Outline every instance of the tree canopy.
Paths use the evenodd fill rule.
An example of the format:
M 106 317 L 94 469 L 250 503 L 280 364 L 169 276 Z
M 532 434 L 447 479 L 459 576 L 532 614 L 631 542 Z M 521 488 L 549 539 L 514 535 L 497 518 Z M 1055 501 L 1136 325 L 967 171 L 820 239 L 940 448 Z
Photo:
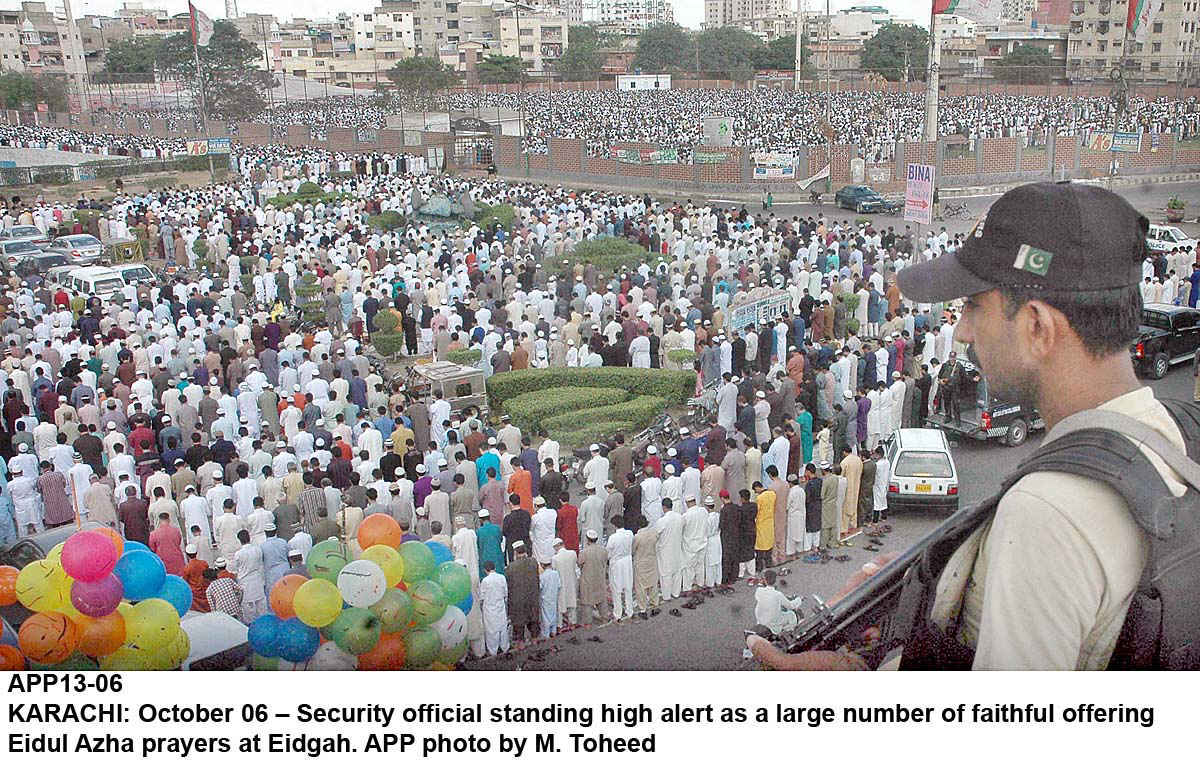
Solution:
M 638 37 L 634 67 L 648 73 L 692 70 L 695 57 L 695 46 L 691 36 L 678 24 L 663 24 L 649 27 Z
M 276 84 L 274 75 L 258 67 L 261 60 L 261 51 L 249 41 L 245 40 L 235 26 L 225 21 L 216 21 L 209 45 L 199 48 L 200 66 L 203 78 L 203 91 L 209 116 L 227 119 L 244 119 L 261 112 L 265 105 L 265 92 Z M 199 92 L 190 33 L 184 32 L 163 39 L 160 61 L 163 71 L 182 79 L 195 95 Z
M 698 37 L 700 73 L 709 77 L 743 80 L 748 79 L 754 75 L 755 70 L 767 56 L 768 48 L 758 37 L 744 30 L 733 27 L 721 27 L 703 31 Z
M 904 80 L 906 56 L 909 81 L 925 81 L 927 73 L 929 37 L 926 30 L 917 26 L 890 24 L 884 26 L 864 44 L 859 66 L 863 71 L 876 72 L 891 82 Z
M 608 42 L 606 36 L 600 34 L 591 26 L 571 26 L 568 31 L 568 45 L 557 63 L 557 71 L 565 80 L 574 81 L 598 78 L 604 64 L 604 56 L 599 49 Z
M 1054 74 L 1054 67 L 1051 55 L 1047 50 L 1031 45 L 1021 44 L 993 64 L 996 78 L 1009 83 L 1044 84 L 1052 81 Z
M 45 76 L 38 76 L 12 71 L 2 71 L 0 75 L 0 102 L 7 108 L 18 108 L 35 109 L 38 104 L 45 103 L 51 112 L 65 112 L 68 108 L 68 99 L 66 83 L 64 79 Z
M 488 84 L 518 83 L 526 78 L 526 69 L 523 61 L 519 56 L 489 55 L 478 63 L 477 69 L 480 82 Z
M 105 71 L 115 74 L 152 74 L 158 66 L 163 54 L 164 38 L 155 36 L 136 36 L 108 43 L 105 54 Z
M 459 83 L 460 77 L 458 73 L 437 59 L 425 57 L 413 57 L 398 61 L 386 74 L 399 92 L 410 96 L 431 97 L 438 91 L 451 87 Z

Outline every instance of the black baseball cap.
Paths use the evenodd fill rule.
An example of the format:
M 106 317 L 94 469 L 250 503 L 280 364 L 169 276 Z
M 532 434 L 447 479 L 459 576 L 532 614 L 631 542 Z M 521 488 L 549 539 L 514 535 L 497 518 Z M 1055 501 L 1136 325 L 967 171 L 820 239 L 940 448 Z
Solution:
M 1065 292 L 1117 289 L 1141 283 L 1149 221 L 1122 197 L 1100 187 L 1066 181 L 1033 183 L 1013 188 L 995 202 L 956 252 L 901 269 L 897 274 L 898 286 L 906 298 L 921 303 L 940 302 L 978 294 L 999 287 L 1023 287 Z

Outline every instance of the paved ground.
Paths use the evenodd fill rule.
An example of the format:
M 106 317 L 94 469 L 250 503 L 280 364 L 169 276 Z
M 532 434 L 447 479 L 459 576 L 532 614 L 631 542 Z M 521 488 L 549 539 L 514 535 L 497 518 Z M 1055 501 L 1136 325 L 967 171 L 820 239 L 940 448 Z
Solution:
M 510 659 L 468 663 L 467 669 L 512 670 L 663 670 L 736 670 L 752 666 L 742 659 L 743 629 L 753 628 L 753 588 L 740 582 L 733 596 L 716 596 L 694 610 L 680 609 L 681 617 L 671 616 L 669 610 L 682 605 L 683 599 L 664 606 L 660 615 L 644 622 L 581 629 L 519 653 Z M 1041 442 L 1040 432 L 1018 448 L 966 440 L 951 441 L 964 504 L 979 503 L 999 487 L 1002 478 Z M 814 565 L 795 562 L 781 590 L 792 596 L 815 593 L 825 598 L 837 592 L 856 568 L 876 555 L 856 547 L 846 550 L 852 561 Z M 886 539 L 885 551 L 900 550 L 922 538 L 944 518 L 939 512 L 907 512 L 890 520 L 894 530 Z M 1134 205 L 1145 212 L 1163 208 L 1168 197 L 1179 193 L 1200 210 L 1200 184 L 1155 188 L 1122 190 Z M 1160 396 L 1190 401 L 1193 380 L 1185 364 L 1151 385 Z M 991 198 L 978 198 L 969 203 L 981 213 Z M 530 658 L 548 647 L 552 650 L 539 662 Z M 787 214 L 809 214 L 807 206 L 798 206 L 796 213 L 787 207 Z M 1191 234 L 1200 234 L 1200 225 L 1184 226 Z M 603 642 L 589 642 L 590 637 L 599 637 Z M 577 637 L 577 645 L 567 641 Z

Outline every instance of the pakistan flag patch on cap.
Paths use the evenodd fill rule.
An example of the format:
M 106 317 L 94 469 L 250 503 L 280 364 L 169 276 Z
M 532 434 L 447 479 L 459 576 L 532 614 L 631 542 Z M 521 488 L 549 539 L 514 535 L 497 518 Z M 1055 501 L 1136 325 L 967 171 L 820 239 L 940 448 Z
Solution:
M 1041 276 L 1045 276 L 1047 272 L 1053 257 L 1053 253 L 1029 245 L 1023 244 L 1018 250 L 1017 256 L 1013 264 L 1014 268 L 1032 273 Z

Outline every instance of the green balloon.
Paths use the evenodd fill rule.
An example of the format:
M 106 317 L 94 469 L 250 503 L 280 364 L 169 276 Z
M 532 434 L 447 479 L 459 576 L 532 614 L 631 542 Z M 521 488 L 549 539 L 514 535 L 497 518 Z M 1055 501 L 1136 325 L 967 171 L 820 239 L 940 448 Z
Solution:
M 457 562 L 449 561 L 438 566 L 436 579 L 442 588 L 446 602 L 456 604 L 462 601 L 471 594 L 471 578 L 465 566 Z
M 449 648 L 443 648 L 440 653 L 437 660 L 442 663 L 449 665 L 454 665 L 464 658 L 468 649 L 468 639 L 464 639 L 456 646 Z
M 309 552 L 305 561 L 308 572 L 311 578 L 323 579 L 336 584 L 338 575 L 343 567 L 353 559 L 353 555 L 347 546 L 336 539 L 327 539 L 313 546 Z
M 62 662 L 55 664 L 47 664 L 29 661 L 29 671 L 94 671 L 98 669 L 98 662 L 80 652 L 76 652 Z
M 278 671 L 280 659 L 275 657 L 268 658 L 257 654 L 252 654 L 250 658 L 250 669 L 254 671 Z
M 349 654 L 359 655 L 369 652 L 378 642 L 382 632 L 380 619 L 378 615 L 366 608 L 353 607 L 344 610 L 329 628 L 331 638 L 338 647 Z
M 369 608 L 380 618 L 381 629 L 385 633 L 402 633 L 408 630 L 413 617 L 413 601 L 407 592 L 394 588 L 389 588 L 379 602 Z
M 436 564 L 434 554 L 426 544 L 418 541 L 407 541 L 400 546 L 399 551 L 404 563 L 403 581 L 407 584 L 429 579 L 435 574 Z
M 441 618 L 446 611 L 447 601 L 444 593 L 440 585 L 432 581 L 420 581 L 411 585 L 408 591 L 413 603 L 413 618 L 420 625 L 429 625 Z
M 436 631 L 428 627 L 420 626 L 414 628 L 405 635 L 404 640 L 406 650 L 405 661 L 405 667 L 409 669 L 426 669 L 437 659 L 441 649 L 441 640 Z

